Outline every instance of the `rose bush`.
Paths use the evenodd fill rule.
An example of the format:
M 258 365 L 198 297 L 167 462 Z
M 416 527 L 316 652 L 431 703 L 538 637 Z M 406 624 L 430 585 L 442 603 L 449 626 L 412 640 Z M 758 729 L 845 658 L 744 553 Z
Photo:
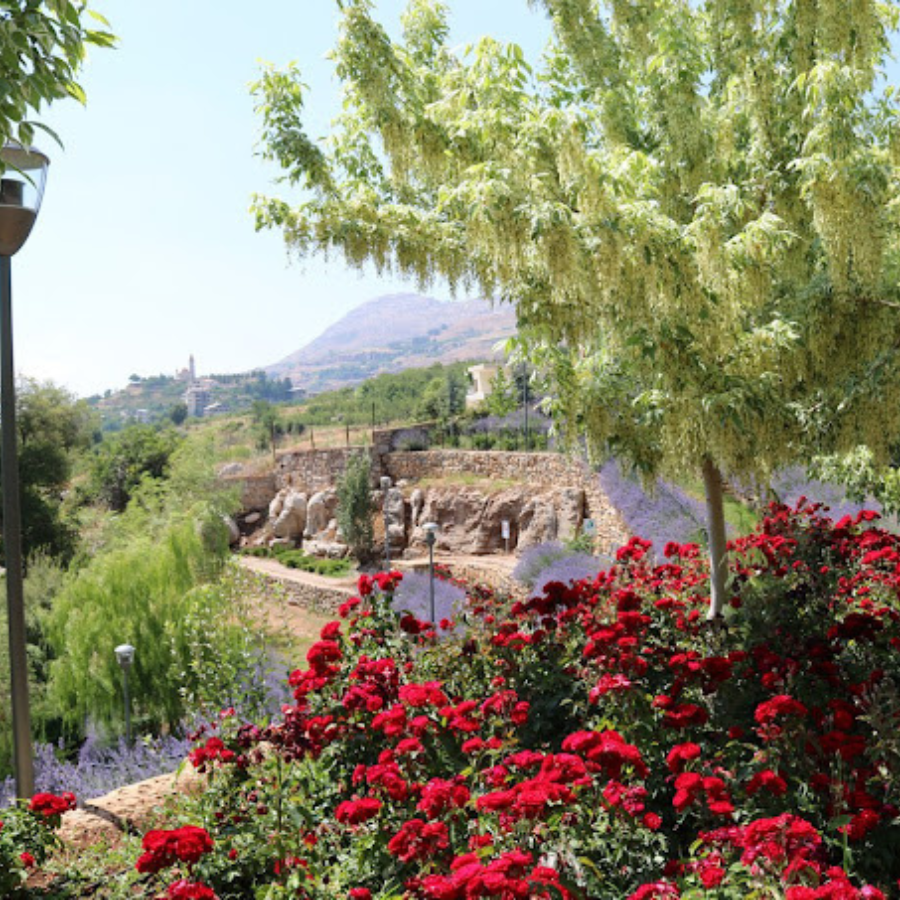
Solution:
M 47 793 L 37 793 L 28 801 L 0 810 L 0 898 L 13 897 L 26 880 L 29 872 L 43 863 L 52 849 L 59 844 L 55 833 L 59 826 L 64 812 L 75 807 L 75 797 L 69 793 L 58 795 Z
M 228 716 L 199 736 L 194 758 L 210 779 L 191 814 L 210 834 L 210 846 L 181 873 L 220 897 L 411 897 L 429 900 L 548 897 L 633 898 L 880 898 L 896 894 L 900 872 L 900 602 L 900 538 L 876 527 L 867 513 L 833 523 L 816 507 L 802 502 L 796 509 L 774 508 L 755 533 L 731 543 L 733 599 L 725 625 L 706 624 L 707 572 L 697 545 L 666 544 L 663 564 L 650 564 L 649 543 L 635 537 L 619 551 L 614 566 L 576 584 L 552 583 L 528 601 L 509 602 L 482 588 L 470 589 L 462 629 L 402 618 L 390 610 L 399 572 L 361 578 L 358 597 L 346 602 L 290 679 L 295 701 L 265 730 Z

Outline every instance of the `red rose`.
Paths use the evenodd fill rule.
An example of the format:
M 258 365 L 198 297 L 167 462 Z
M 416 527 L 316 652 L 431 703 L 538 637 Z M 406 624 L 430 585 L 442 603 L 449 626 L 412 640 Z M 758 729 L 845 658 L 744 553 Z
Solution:
M 182 879 L 175 882 L 169 887 L 165 896 L 171 900 L 216 900 L 216 895 L 212 889 L 202 883 L 190 882 Z
M 376 798 L 363 798 L 358 800 L 344 801 L 338 806 L 335 812 L 335 818 L 343 824 L 354 825 L 360 824 L 373 818 L 378 815 L 382 805 L 381 801 Z

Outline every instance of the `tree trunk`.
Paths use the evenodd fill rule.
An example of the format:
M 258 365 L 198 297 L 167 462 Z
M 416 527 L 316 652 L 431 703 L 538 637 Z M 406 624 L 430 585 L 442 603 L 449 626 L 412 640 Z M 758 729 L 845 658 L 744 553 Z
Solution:
M 713 621 L 720 618 L 725 601 L 727 566 L 726 534 L 721 473 L 713 461 L 708 457 L 703 460 L 703 476 L 706 498 L 708 538 L 710 558 L 710 588 L 711 596 L 707 619 Z

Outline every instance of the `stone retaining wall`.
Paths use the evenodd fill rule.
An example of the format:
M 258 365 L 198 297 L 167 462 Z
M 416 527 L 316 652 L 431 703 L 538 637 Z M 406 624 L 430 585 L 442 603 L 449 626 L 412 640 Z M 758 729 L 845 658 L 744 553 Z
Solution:
M 275 590 L 284 597 L 287 603 L 325 615 L 336 615 L 339 606 L 355 593 L 352 589 L 340 587 L 327 587 L 303 582 L 269 573 L 253 572 L 253 578 Z
M 246 512 L 267 510 L 270 503 L 277 493 L 276 476 L 272 473 L 260 476 L 230 476 L 223 478 L 226 482 L 239 484 L 241 491 L 241 501 L 242 509 Z
M 585 462 L 557 453 L 537 453 L 444 449 L 414 452 L 395 452 L 382 457 L 382 463 L 387 474 L 395 480 L 414 480 L 451 474 L 472 474 L 494 481 L 512 480 L 521 483 L 551 487 L 570 486 L 583 488 L 586 496 L 587 516 L 594 520 L 597 537 L 597 547 L 601 552 L 610 553 L 627 541 L 629 532 L 623 521 L 602 490 L 598 476 Z
M 348 460 L 353 454 L 364 453 L 370 456 L 374 478 L 381 474 L 380 455 L 371 448 L 352 447 L 346 448 L 295 451 L 278 454 L 274 479 L 277 491 L 287 487 L 294 487 L 312 493 L 334 486 L 345 471 Z
M 375 446 L 366 447 L 292 451 L 279 454 L 274 475 L 244 479 L 244 510 L 265 509 L 278 490 L 289 487 L 312 493 L 334 486 L 344 471 L 351 454 L 363 452 L 370 456 L 373 488 L 377 486 L 379 477 L 386 474 L 396 481 L 404 480 L 412 482 L 425 478 L 459 474 L 470 474 L 495 482 L 511 481 L 547 487 L 580 487 L 585 491 L 586 515 L 594 521 L 597 536 L 596 547 L 600 552 L 611 553 L 629 538 L 629 531 L 601 488 L 598 476 L 584 462 L 561 454 L 441 449 L 422 451 L 389 451 L 397 429 L 375 431 Z

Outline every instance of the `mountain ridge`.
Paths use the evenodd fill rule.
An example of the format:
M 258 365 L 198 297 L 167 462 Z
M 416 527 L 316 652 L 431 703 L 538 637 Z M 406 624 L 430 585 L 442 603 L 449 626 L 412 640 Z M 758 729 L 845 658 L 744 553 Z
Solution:
M 270 378 L 290 377 L 295 386 L 314 393 L 352 385 L 381 373 L 442 363 L 499 358 L 501 354 L 493 348 L 499 342 L 513 335 L 516 329 L 515 310 L 510 306 L 496 306 L 485 300 L 445 301 L 411 292 L 378 296 L 356 307 L 315 338 L 284 358 L 263 368 Z

